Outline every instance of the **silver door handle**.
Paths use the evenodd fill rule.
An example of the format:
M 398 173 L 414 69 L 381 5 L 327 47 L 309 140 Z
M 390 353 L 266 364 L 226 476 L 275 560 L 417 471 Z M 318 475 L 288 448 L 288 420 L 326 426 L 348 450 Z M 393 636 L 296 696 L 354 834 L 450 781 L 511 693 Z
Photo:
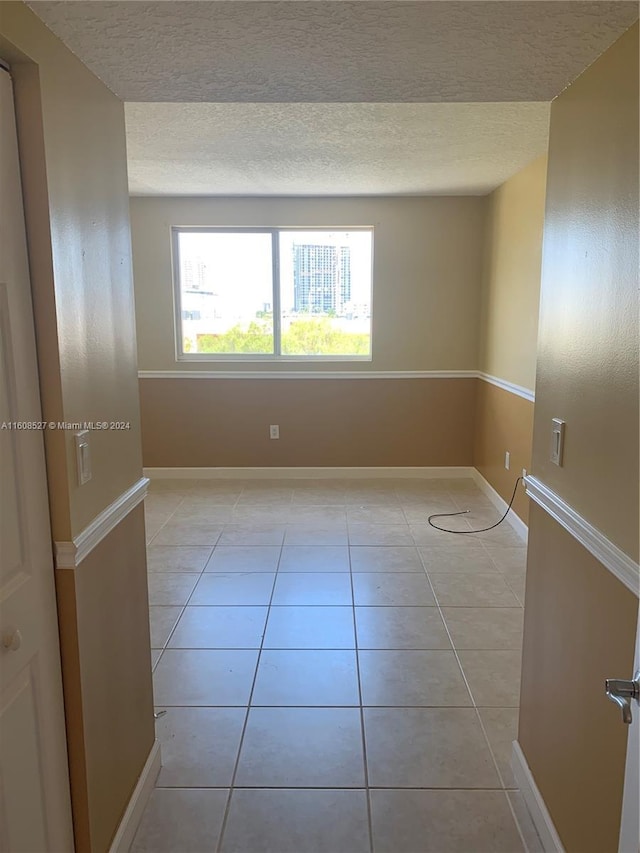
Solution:
M 640 703 L 640 671 L 638 671 L 632 680 L 618 679 L 605 679 L 605 690 L 607 697 L 621 708 L 622 712 L 622 721 L 626 724 L 631 724 L 632 720 L 632 715 L 631 700 L 634 699 Z

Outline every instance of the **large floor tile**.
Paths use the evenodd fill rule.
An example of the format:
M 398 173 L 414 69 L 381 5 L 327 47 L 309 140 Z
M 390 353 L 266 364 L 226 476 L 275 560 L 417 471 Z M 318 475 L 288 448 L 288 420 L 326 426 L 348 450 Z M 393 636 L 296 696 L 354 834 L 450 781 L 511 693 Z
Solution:
M 151 545 L 147 551 L 147 567 L 150 572 L 194 572 L 198 573 L 203 570 L 212 552 L 212 547 L 164 546 Z
M 441 574 L 462 572 L 468 574 L 485 573 L 499 573 L 499 569 L 482 547 L 461 549 L 454 550 L 443 546 L 423 546 L 419 550 L 427 572 Z
M 369 782 L 372 787 L 409 788 L 498 788 L 500 783 L 487 743 L 475 710 L 463 708 L 365 708 L 364 715 Z
M 369 834 L 366 793 L 359 790 L 236 789 L 232 794 L 227 823 L 220 853 L 369 853 Z
M 277 577 L 273 594 L 272 604 L 277 605 L 348 605 L 352 604 L 351 576 L 347 573 L 330 572 L 324 573 L 294 573 L 280 573 Z
M 200 576 L 199 574 L 189 573 L 162 573 L 158 572 L 148 575 L 148 592 L 150 605 L 185 605 L 189 598 Z
M 353 575 L 353 591 L 355 604 L 362 606 L 435 606 L 435 599 L 428 579 L 425 574 L 413 573 L 389 573 L 374 572 L 370 573 L 357 573 Z
M 519 853 L 524 850 L 505 793 L 493 791 L 440 790 L 420 791 L 396 790 L 373 790 L 371 794 L 373 844 L 375 853 Z
M 455 649 L 496 649 L 521 650 L 524 612 L 522 608 L 490 607 L 471 608 L 461 607 L 442 607 L 442 613 Z
M 163 649 L 183 610 L 182 606 L 150 606 L 149 610 L 151 649 Z
M 472 706 L 471 698 L 453 651 L 439 650 L 410 650 L 399 651 L 377 650 L 366 650 L 358 652 L 362 692 L 362 701 L 364 706 L 401 706 L 405 707 L 452 706 Z
M 365 572 L 410 572 L 423 573 L 424 571 L 420 557 L 416 548 L 411 546 L 355 546 L 350 548 L 352 573 Z
M 239 573 L 235 572 L 226 574 L 207 572 L 202 575 L 190 600 L 191 605 L 269 605 L 276 574 L 263 572 L 251 573 Z
M 362 787 L 364 783 L 364 768 L 360 713 L 359 709 L 339 708 L 251 708 L 241 750 L 235 784 L 241 787 Z
M 346 524 L 341 525 L 321 526 L 310 524 L 291 524 L 287 526 L 284 542 L 285 546 L 348 546 L 348 536 Z
M 288 508 L 288 512 L 287 523 L 309 526 L 315 526 L 323 528 L 339 527 L 346 528 L 347 516 L 344 506 L 312 506 L 295 504 Z
M 242 708 L 171 707 L 156 721 L 156 734 L 161 743 L 162 757 L 162 766 L 156 785 L 162 788 L 184 787 L 191 788 L 222 787 L 231 784 L 247 710 Z
M 226 524 L 221 534 L 218 544 L 224 546 L 257 546 L 261 545 L 272 546 L 281 546 L 283 541 L 285 529 L 284 524 L 256 524 L 246 523 L 244 524 Z
M 272 650 L 264 649 L 261 655 L 252 698 L 252 705 L 283 706 L 358 706 L 360 701 L 355 650 Z
M 515 547 L 493 547 L 488 543 L 484 546 L 487 553 L 498 569 L 505 572 L 512 571 L 524 572 L 526 570 L 527 550 L 523 544 Z
M 452 647 L 438 608 L 434 607 L 355 607 L 358 648 L 363 649 L 447 649 Z
M 156 706 L 226 705 L 239 706 L 248 704 L 259 652 L 247 650 L 189 650 L 167 649 L 158 663 L 154 675 L 154 697 Z
M 216 523 L 176 521 L 170 519 L 160 530 L 153 540 L 153 546 L 179 546 L 202 547 L 207 546 L 212 547 L 216 545 L 222 531 L 222 526 Z
M 407 520 L 401 507 L 396 505 L 392 506 L 378 505 L 374 504 L 372 505 L 360 505 L 348 506 L 346 513 L 349 525 L 360 523 L 373 524 L 399 524 L 403 526 L 407 524 Z
M 474 700 L 477 706 L 494 707 L 515 707 L 519 706 L 521 665 L 521 653 L 517 651 L 482 651 L 466 650 L 459 652 L 459 658 Z
M 291 546 L 285 545 L 282 551 L 279 568 L 279 572 L 349 572 L 350 567 L 348 546 Z
M 479 607 L 519 607 L 519 602 L 501 575 L 496 573 L 480 574 L 446 573 L 448 574 L 428 573 L 438 602 L 442 606 Z
M 413 546 L 413 539 L 407 524 L 386 524 L 358 522 L 349 522 L 349 542 L 351 546 Z
M 131 853 L 201 853 L 215 851 L 220 836 L 228 794 L 226 790 L 178 789 L 156 789 L 152 793 L 131 848 Z
M 412 524 L 410 528 L 415 544 L 422 547 L 430 547 L 445 548 L 452 551 L 465 550 L 477 550 L 481 548 L 481 544 L 476 536 L 444 532 L 433 527 L 427 523 L 421 524 Z M 450 519 L 433 519 L 441 527 L 448 527 L 452 530 L 456 530 L 456 523 L 460 527 L 460 522 L 449 523 Z
M 263 648 L 288 649 L 355 649 L 355 634 L 352 608 L 345 606 L 334 607 L 330 606 L 275 606 L 270 609 L 264 641 Z
M 206 572 L 231 573 L 239 572 L 243 573 L 266 572 L 276 573 L 280 556 L 280 546 L 229 546 L 219 545 L 213 552 L 205 568 Z
M 268 606 L 189 606 L 185 610 L 173 635 L 170 644 L 170 648 L 238 648 L 259 649 L 263 639 L 268 610 Z
M 186 499 L 175 512 L 172 517 L 172 521 L 181 522 L 213 523 L 218 525 L 231 522 L 234 517 L 234 503 L 228 504 L 212 503 L 200 501 L 201 502 L 194 502 L 188 499 Z
M 518 727 L 518 708 L 482 708 L 479 712 L 486 734 L 500 773 L 504 787 L 513 788 L 517 787 L 511 766 L 511 761 L 513 741 L 517 739 Z
M 517 531 L 506 522 L 498 527 L 488 531 L 476 534 L 481 541 L 487 548 L 512 548 L 525 547 L 526 543 Z

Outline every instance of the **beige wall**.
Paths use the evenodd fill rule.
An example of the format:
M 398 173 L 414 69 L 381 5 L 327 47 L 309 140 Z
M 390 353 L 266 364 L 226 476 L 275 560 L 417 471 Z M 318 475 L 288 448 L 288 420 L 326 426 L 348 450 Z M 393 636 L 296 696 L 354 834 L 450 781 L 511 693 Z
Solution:
M 137 506 L 87 557 L 76 570 L 58 570 L 58 598 L 66 714 L 70 731 L 69 760 L 73 805 L 76 851 L 107 851 L 154 741 L 153 700 L 150 684 L 150 647 L 146 575 L 139 568 L 145 565 L 144 515 L 142 506 Z
M 261 379 L 154 379 L 140 380 L 145 464 L 150 467 L 301 466 L 468 466 L 472 463 L 473 419 L 476 379 Z M 269 440 L 270 423 L 280 424 L 280 440 Z
M 483 372 L 531 390 L 535 383 L 537 336 L 547 164 L 547 157 L 537 159 L 507 181 L 488 197 L 482 300 L 479 369 Z
M 534 473 L 631 557 L 638 559 L 638 152 L 638 50 L 637 27 L 626 34 L 552 104 L 551 127 L 534 435 Z M 553 416 L 567 421 L 563 468 L 549 462 L 550 426 Z
M 485 199 L 481 198 L 397 198 L 289 199 L 135 198 L 131 198 L 131 212 L 139 365 L 141 370 L 215 369 L 216 364 L 175 363 L 170 228 L 177 225 L 192 226 L 374 226 L 373 361 L 330 365 L 332 370 L 468 370 L 476 368 L 482 249 Z M 269 369 L 327 369 L 327 364 L 271 364 L 252 364 L 250 370 Z M 246 365 L 225 363 L 219 369 L 247 369 Z
M 621 712 L 604 695 L 605 677 L 631 677 L 638 605 L 638 599 L 542 509 L 532 503 L 530 517 L 520 721 L 518 739 L 567 853 L 601 853 L 618 850 L 627 731 L 621 720 Z
M 551 118 L 532 472 L 633 559 L 638 553 L 638 408 L 637 297 L 638 227 L 638 28 L 637 24 L 581 75 L 552 105 Z M 604 677 L 631 677 L 638 599 L 540 508 L 532 507 L 529 539 L 519 742 L 568 853 L 596 853 L 617 849 L 627 733 L 617 709 L 603 696 Z M 554 415 L 567 421 L 564 465 L 560 468 L 549 464 L 549 424 Z
M 77 486 L 72 432 L 46 431 L 54 539 L 67 540 L 78 534 L 94 517 L 140 477 L 141 464 L 127 180 L 123 105 L 21 2 L 0 3 L 0 48 L 11 63 L 15 84 L 21 154 L 43 401 L 46 420 L 74 422 L 119 420 L 131 423 L 131 430 L 95 432 L 91 435 L 93 479 L 81 488 Z
M 534 390 L 547 164 L 546 155 L 534 161 L 493 192 L 487 199 L 478 366 L 482 372 L 530 390 Z M 480 380 L 478 384 L 474 440 L 474 465 L 504 500 L 510 501 L 516 479 L 523 469 L 530 470 L 534 406 L 532 402 L 516 394 Z M 528 501 L 519 489 L 513 509 L 526 523 L 528 514 Z M 510 468 L 505 470 L 505 454 L 510 452 Z
M 510 501 L 517 479 L 523 468 L 530 471 L 534 404 L 530 401 L 478 378 L 475 406 L 473 464 L 483 476 L 506 502 Z M 529 501 L 525 494 L 523 485 L 519 483 L 512 509 L 524 522 L 528 523 Z M 505 450 L 510 452 L 510 469 L 505 469 Z
M 123 106 L 52 34 L 23 3 L 0 3 L 0 55 L 11 63 L 15 88 L 19 141 L 44 420 L 51 421 L 130 421 L 130 430 L 97 432 L 91 434 L 93 479 L 81 488 L 77 485 L 71 432 L 47 430 L 45 438 L 53 539 L 68 542 L 142 476 Z M 74 570 L 58 570 L 56 579 L 76 850 L 97 853 L 107 850 L 150 749 L 154 735 L 146 589 L 143 511 L 138 507 Z

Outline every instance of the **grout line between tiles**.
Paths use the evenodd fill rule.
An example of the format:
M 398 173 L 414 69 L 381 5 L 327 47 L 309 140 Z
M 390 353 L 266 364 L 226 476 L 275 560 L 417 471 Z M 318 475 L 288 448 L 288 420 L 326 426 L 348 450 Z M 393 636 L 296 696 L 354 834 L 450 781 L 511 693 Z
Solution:
M 216 852 L 217 853 L 221 850 L 226 829 L 233 793 L 245 736 L 248 724 L 252 701 L 260 665 L 261 658 L 264 645 L 264 639 L 266 635 L 271 607 L 271 603 L 274 594 L 282 552 L 283 543 L 282 542 L 273 581 L 270 600 L 268 605 L 261 645 L 258 654 L 253 678 L 247 702 L 245 718 L 240 737 L 226 804 L 223 819 L 221 826 Z
M 353 581 L 353 573 L 351 570 L 351 553 L 349 549 L 349 573 L 351 585 L 353 626 L 355 651 L 356 670 L 358 685 L 359 707 L 361 730 L 361 738 L 363 754 L 364 776 L 366 795 L 368 832 L 370 853 L 373 853 L 373 837 L 372 814 L 366 740 L 361 676 L 356 617 L 355 598 L 355 593 Z

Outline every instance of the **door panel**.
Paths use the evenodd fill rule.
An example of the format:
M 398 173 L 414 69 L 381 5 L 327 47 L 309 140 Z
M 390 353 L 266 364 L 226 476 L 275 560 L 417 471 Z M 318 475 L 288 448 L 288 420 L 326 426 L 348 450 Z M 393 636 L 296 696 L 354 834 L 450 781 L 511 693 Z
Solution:
M 42 430 L 13 428 L 15 423 L 37 424 L 41 419 L 37 364 L 12 89 L 9 73 L 0 68 L 0 306 L 0 785 L 1 849 L 10 853 L 70 853 L 73 849 L 56 605 Z

